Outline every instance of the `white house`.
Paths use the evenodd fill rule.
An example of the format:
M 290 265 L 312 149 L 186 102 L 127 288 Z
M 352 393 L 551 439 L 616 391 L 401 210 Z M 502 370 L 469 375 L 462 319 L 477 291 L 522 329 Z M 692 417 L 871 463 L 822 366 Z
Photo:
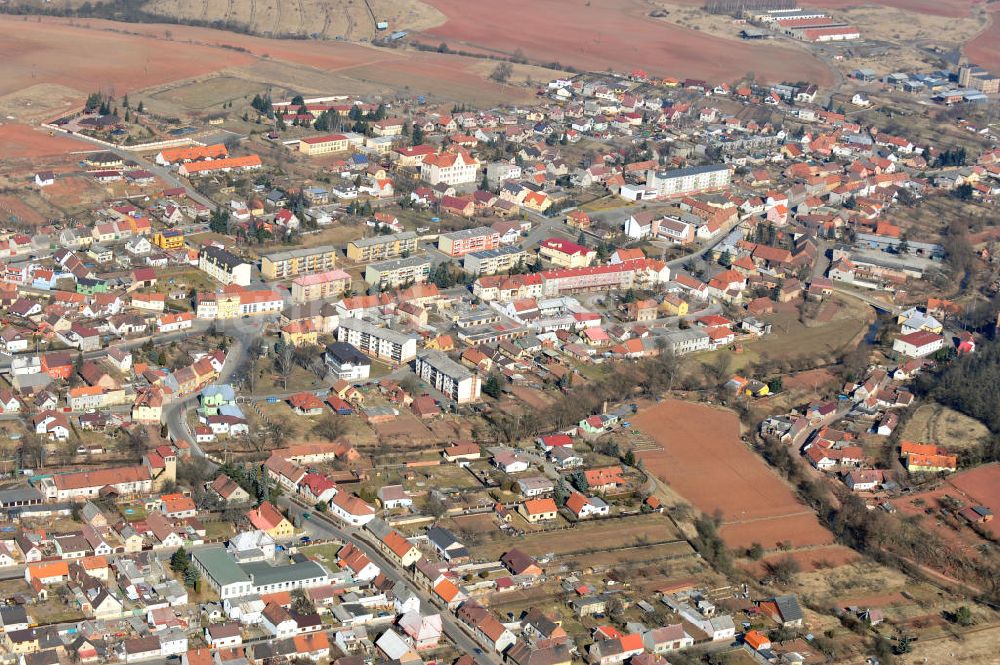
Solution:
M 909 357 L 924 357 L 933 353 L 944 347 L 944 336 L 926 331 L 916 331 L 899 337 L 894 340 L 893 346 L 893 350 Z

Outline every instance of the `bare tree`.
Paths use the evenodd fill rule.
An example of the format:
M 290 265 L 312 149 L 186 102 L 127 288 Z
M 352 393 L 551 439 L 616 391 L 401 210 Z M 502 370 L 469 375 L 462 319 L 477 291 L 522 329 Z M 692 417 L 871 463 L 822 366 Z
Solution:
M 507 62 L 500 62 L 490 74 L 490 78 L 495 81 L 502 84 L 507 84 L 513 72 L 513 68 L 511 64 Z
M 287 389 L 288 380 L 294 368 L 294 347 L 289 344 L 281 344 L 280 348 L 276 351 L 275 362 L 275 368 L 282 380 L 283 389 Z

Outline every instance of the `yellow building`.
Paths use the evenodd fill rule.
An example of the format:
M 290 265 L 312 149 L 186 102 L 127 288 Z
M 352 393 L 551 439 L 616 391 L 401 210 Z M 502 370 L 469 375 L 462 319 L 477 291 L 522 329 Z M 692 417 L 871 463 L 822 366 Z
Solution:
M 401 257 L 405 253 L 412 253 L 418 250 L 418 238 L 415 232 L 404 232 L 390 235 L 379 235 L 351 241 L 347 245 L 347 255 L 350 260 L 357 262 L 369 262 Z
M 249 510 L 246 514 L 251 524 L 255 528 L 265 532 L 276 540 L 291 538 L 295 531 L 293 525 L 268 501 L 264 501 L 259 507 Z
M 157 423 L 161 422 L 163 398 L 161 393 L 157 390 L 151 390 L 146 392 L 140 393 L 133 405 L 132 410 L 132 418 L 134 422 L 149 423 Z
M 218 295 L 217 300 L 217 319 L 225 319 L 238 318 L 240 315 L 241 298 L 239 293 L 223 293 Z
M 9 632 L 4 634 L 8 651 L 13 655 L 30 654 L 39 651 L 39 639 L 34 629 L 29 629 L 24 631 L 14 631 L 14 636 Z
M 349 141 L 346 136 L 338 134 L 315 137 L 310 137 L 301 139 L 298 146 L 300 152 L 310 156 L 340 152 L 344 152 L 349 150 Z
M 175 230 L 164 230 L 156 233 L 153 238 L 153 243 L 162 249 L 167 250 L 179 249 L 183 247 L 185 237 L 182 231 Z
M 330 245 L 275 253 L 262 256 L 261 267 L 261 273 L 265 279 L 270 280 L 291 278 L 299 275 L 332 270 L 335 266 L 337 249 Z
M 672 294 L 665 297 L 661 305 L 662 310 L 668 315 L 677 316 L 686 316 L 689 310 L 689 306 L 687 302 L 680 298 Z
M 292 346 L 298 346 L 306 344 L 312 344 L 314 345 L 318 343 L 318 332 L 311 320 L 299 320 L 290 323 L 281 328 L 281 337 L 283 342 Z

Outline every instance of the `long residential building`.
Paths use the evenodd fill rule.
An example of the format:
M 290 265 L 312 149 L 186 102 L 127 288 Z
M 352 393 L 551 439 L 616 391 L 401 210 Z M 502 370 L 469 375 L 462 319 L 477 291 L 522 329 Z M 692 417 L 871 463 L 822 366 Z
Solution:
M 261 158 L 257 155 L 247 155 L 249 156 L 234 157 L 182 163 L 177 172 L 183 176 L 205 175 L 219 172 L 240 171 L 261 168 L 262 164 Z
M 490 275 L 511 270 L 523 262 L 527 261 L 527 252 L 515 244 L 494 249 L 472 252 L 465 255 L 463 259 L 463 267 L 466 272 L 476 275 Z
M 199 319 L 232 319 L 244 316 L 260 315 L 280 312 L 283 308 L 284 302 L 281 294 L 266 288 L 260 289 L 247 289 L 232 285 L 217 292 L 202 292 L 197 294 L 196 315 Z
M 418 255 L 404 258 L 392 259 L 367 264 L 365 274 L 365 281 L 374 286 L 389 288 L 394 288 L 407 283 L 421 283 L 427 281 L 430 274 L 431 264 L 430 259 L 425 255 Z
M 209 245 L 199 251 L 199 269 L 217 281 L 225 285 L 235 284 L 241 286 L 248 286 L 251 281 L 252 267 L 250 263 L 224 249 Z
M 389 235 L 379 235 L 350 241 L 347 245 L 347 255 L 350 260 L 357 262 L 368 262 L 396 258 L 415 252 L 418 248 L 418 235 L 414 232 L 403 232 Z
M 300 276 L 292 281 L 291 295 L 293 304 L 301 304 L 312 301 L 334 297 L 342 294 L 350 288 L 352 280 L 351 276 L 343 270 L 335 269 L 328 271 Z
M 500 247 L 500 233 L 487 225 L 474 228 L 461 230 L 439 236 L 438 243 L 438 249 L 448 255 L 454 257 L 463 256 L 469 253 L 494 249 Z
M 662 339 L 665 343 L 664 351 L 677 355 L 709 350 L 710 346 L 710 337 L 703 329 L 691 328 L 690 329 L 670 331 L 657 335 L 656 339 Z
M 314 273 L 332 270 L 335 266 L 337 250 L 333 245 L 321 246 L 274 253 L 261 256 L 261 272 L 264 278 L 270 280 L 285 279 L 305 274 Z
M 725 165 L 709 165 L 659 171 L 653 170 L 647 171 L 647 186 L 654 191 L 656 198 L 669 198 L 725 188 L 731 183 L 731 172 L 729 167 Z
M 481 392 L 481 384 L 479 376 L 441 352 L 435 351 L 428 351 L 417 355 L 415 363 L 415 373 L 422 379 L 449 398 L 460 404 L 479 400 Z
M 80 471 L 49 476 L 39 480 L 39 488 L 48 500 L 61 501 L 97 498 L 104 487 L 114 488 L 120 495 L 133 495 L 152 491 L 152 480 L 148 467 L 136 466 L 99 469 L 92 471 Z
M 543 295 L 549 297 L 570 293 L 609 289 L 629 289 L 638 284 L 655 284 L 669 281 L 670 269 L 664 262 L 652 259 L 636 259 L 614 264 L 599 266 L 550 270 L 539 273 L 543 281 Z
M 350 149 L 350 143 L 349 138 L 341 134 L 335 134 L 323 136 L 302 138 L 299 142 L 298 147 L 300 152 L 310 156 L 324 154 L 346 151 Z
M 418 336 L 414 334 L 405 333 L 388 328 L 379 327 L 357 318 L 349 317 L 340 320 L 337 330 L 337 340 L 350 344 L 369 356 L 399 364 L 412 361 L 416 356 Z

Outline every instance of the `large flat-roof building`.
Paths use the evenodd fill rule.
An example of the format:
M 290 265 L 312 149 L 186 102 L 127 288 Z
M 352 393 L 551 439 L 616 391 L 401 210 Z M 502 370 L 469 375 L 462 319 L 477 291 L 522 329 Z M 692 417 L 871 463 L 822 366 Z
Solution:
M 465 255 L 463 259 L 463 268 L 466 272 L 476 275 L 489 275 L 508 271 L 522 263 L 527 261 L 527 252 L 515 244 L 498 248 L 473 252 Z
M 340 320 L 337 330 L 337 341 L 346 342 L 369 356 L 395 363 L 404 363 L 412 361 L 416 355 L 418 336 L 414 334 L 405 333 L 388 328 L 381 328 L 360 319 L 349 317 Z
M 330 580 L 329 572 L 315 561 L 292 562 L 282 565 L 274 565 L 261 561 L 239 564 L 222 545 L 194 551 L 192 555 L 192 563 L 202 574 L 210 586 L 218 592 L 222 600 L 256 594 L 262 594 L 311 588 L 328 584 Z
M 480 398 L 481 386 L 479 376 L 441 352 L 435 351 L 427 351 L 416 356 L 415 373 L 434 388 L 459 404 L 475 401 Z
M 332 270 L 335 266 L 337 250 L 333 245 L 325 245 L 316 247 L 274 253 L 262 256 L 261 265 L 261 272 L 264 278 L 269 280 L 284 279 L 301 275 Z
M 487 225 L 475 228 L 465 229 L 441 235 L 438 240 L 438 249 L 448 255 L 454 257 L 461 256 L 473 252 L 495 249 L 500 246 L 500 233 Z
M 414 232 L 403 232 L 389 235 L 380 235 L 350 241 L 347 245 L 347 255 L 350 260 L 357 262 L 368 262 L 396 258 L 415 252 L 418 248 L 418 235 Z
M 647 171 L 647 187 L 651 189 L 657 198 L 667 198 L 681 196 L 725 188 L 731 183 L 731 169 L 726 165 L 708 165 L 667 170 L 663 171 L 651 170 Z
M 370 263 L 366 266 L 365 281 L 370 284 L 382 288 L 394 288 L 407 283 L 421 283 L 427 281 L 430 274 L 431 260 L 425 255 L 412 256 Z
M 310 156 L 346 151 L 350 149 L 350 143 L 348 137 L 341 134 L 334 134 L 315 137 L 308 137 L 300 140 L 298 146 L 299 151 Z

